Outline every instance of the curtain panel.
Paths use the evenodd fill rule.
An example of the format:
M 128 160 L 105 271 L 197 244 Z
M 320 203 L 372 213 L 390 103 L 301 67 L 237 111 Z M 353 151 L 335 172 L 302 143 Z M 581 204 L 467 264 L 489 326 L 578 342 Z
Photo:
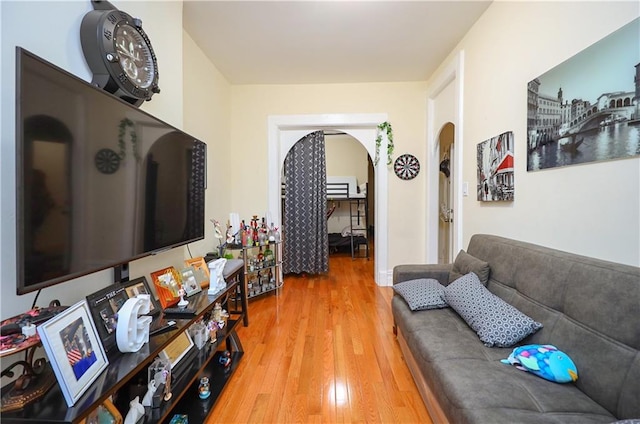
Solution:
M 299 140 L 288 153 L 284 163 L 285 183 L 285 202 L 283 222 L 284 237 L 283 252 L 283 273 L 305 273 L 315 274 L 328 272 L 328 239 L 327 216 L 326 187 L 326 165 L 324 135 L 323 131 L 316 131 Z

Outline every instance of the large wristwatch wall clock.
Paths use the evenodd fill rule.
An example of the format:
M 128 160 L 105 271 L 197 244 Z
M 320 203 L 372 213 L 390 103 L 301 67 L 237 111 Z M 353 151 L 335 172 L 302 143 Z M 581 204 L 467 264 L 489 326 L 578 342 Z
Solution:
M 410 154 L 403 154 L 396 159 L 394 163 L 394 171 L 398 177 L 404 180 L 409 180 L 415 178 L 418 174 L 420 169 L 420 165 L 418 159 L 414 156 Z
M 157 60 L 149 39 L 143 29 L 141 20 L 117 9 L 107 1 L 101 0 L 91 0 L 94 10 L 86 14 L 82 20 L 80 33 L 83 52 L 86 60 L 93 74 L 92 84 L 98 86 L 132 104 L 138 106 L 146 100 L 150 100 L 154 93 L 159 93 Z

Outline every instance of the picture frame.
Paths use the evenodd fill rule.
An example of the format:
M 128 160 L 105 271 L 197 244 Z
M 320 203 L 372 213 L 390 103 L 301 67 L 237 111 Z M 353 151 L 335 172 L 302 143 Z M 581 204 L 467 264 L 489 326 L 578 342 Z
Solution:
M 96 327 L 104 348 L 107 352 L 111 352 L 116 345 L 117 313 L 125 302 L 130 298 L 135 297 L 139 294 L 150 294 L 151 306 L 148 315 L 153 315 L 158 314 L 161 310 L 159 303 L 154 297 L 146 277 L 140 277 L 123 283 L 116 283 L 87 296 L 86 299 L 88 303 L 92 318 Z
M 185 291 L 185 295 L 188 297 L 194 294 L 201 292 L 202 289 L 196 278 L 195 273 L 195 269 L 193 266 L 191 266 L 184 268 L 180 271 L 182 282 L 182 287 Z
M 176 305 L 180 300 L 180 296 L 179 292 L 181 287 L 181 281 L 180 276 L 175 267 L 171 266 L 153 272 L 150 274 L 158 295 L 158 299 L 163 309 Z
M 125 288 L 128 298 L 136 297 L 139 294 L 150 294 L 151 305 L 149 313 L 146 315 L 154 315 L 158 314 L 162 310 L 158 301 L 154 296 L 152 292 L 148 281 L 146 277 L 143 276 L 138 278 L 131 280 L 125 283 L 121 283 Z
M 129 298 L 126 291 L 126 287 L 120 284 L 114 284 L 87 296 L 86 299 L 90 313 L 98 333 L 104 349 L 108 352 L 115 348 L 116 344 L 117 313 L 122 306 Z
M 111 400 L 107 399 L 99 406 L 90 413 L 86 418 L 81 421 L 81 424 L 100 424 L 104 423 L 115 424 L 123 424 L 123 418 L 122 416 Z
M 188 331 L 183 331 L 162 351 L 160 352 L 159 357 L 162 359 L 169 361 L 172 370 L 176 366 L 185 355 L 194 347 L 194 343 Z
M 476 188 L 478 201 L 486 202 L 503 201 L 513 201 L 515 192 L 514 171 L 514 136 L 512 131 L 507 131 L 482 142 L 477 145 L 477 184 Z
M 101 342 L 95 325 L 91 317 L 89 306 L 85 299 L 71 306 L 36 328 L 68 407 L 73 406 L 107 367 L 109 363 Z
M 210 274 L 209 269 L 204 257 L 197 257 L 195 258 L 191 258 L 184 261 L 185 266 L 192 266 L 195 270 L 195 275 L 196 279 L 199 283 L 202 289 L 209 287 L 210 283 Z

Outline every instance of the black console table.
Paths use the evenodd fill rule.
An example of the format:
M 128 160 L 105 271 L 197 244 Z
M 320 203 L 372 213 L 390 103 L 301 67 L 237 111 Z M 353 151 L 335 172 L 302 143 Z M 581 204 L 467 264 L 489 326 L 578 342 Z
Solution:
M 227 287 L 212 296 L 205 290 L 188 298 L 190 307 L 197 309 L 195 316 L 184 319 L 171 319 L 177 322 L 173 329 L 154 336 L 137 352 L 123 354 L 116 350 L 108 355 L 109 364 L 107 368 L 76 403 L 68 409 L 59 386 L 55 384 L 43 397 L 19 410 L 2 413 L 1 419 L 2 423 L 81 423 L 94 410 L 112 396 L 117 397 L 115 404 L 124 418 L 128 410 L 131 386 L 135 380 L 146 374 L 148 367 L 168 345 L 204 315 L 212 310 L 216 302 L 220 302 L 230 315 L 226 326 L 218 332 L 217 343 L 209 343 L 200 350 L 194 346 L 176 368 L 176 375 L 172 378 L 171 399 L 162 402 L 159 408 L 146 408 L 145 423 L 169 423 L 174 414 L 187 414 L 190 424 L 205 422 L 220 395 L 236 369 L 244 353 L 236 330 L 241 323 L 248 324 L 247 309 L 247 296 L 242 261 L 229 261 L 224 271 Z M 211 394 L 206 400 L 198 397 L 198 385 L 201 377 L 209 377 Z M 226 368 L 218 362 L 224 349 L 231 353 L 231 364 Z M 161 316 L 154 319 L 166 320 Z

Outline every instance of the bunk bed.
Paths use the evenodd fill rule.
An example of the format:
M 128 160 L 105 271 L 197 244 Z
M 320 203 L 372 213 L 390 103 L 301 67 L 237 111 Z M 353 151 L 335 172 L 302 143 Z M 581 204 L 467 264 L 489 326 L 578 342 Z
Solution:
M 328 240 L 330 252 L 336 252 L 345 249 L 350 249 L 352 258 L 359 257 L 360 248 L 364 246 L 365 256 L 369 260 L 369 246 L 367 228 L 368 207 L 367 186 L 365 183 L 363 189 L 359 191 L 355 177 L 327 177 L 327 183 L 326 187 L 327 201 L 333 202 L 328 211 L 335 209 L 335 202 L 347 202 L 349 209 L 349 224 L 339 233 L 328 233 Z M 327 219 L 331 216 L 329 213 Z
M 367 184 L 363 185 L 362 190 L 357 186 L 355 177 L 332 177 L 327 177 L 326 192 L 327 201 L 332 203 L 327 207 L 327 220 L 330 219 L 335 210 L 337 202 L 347 202 L 349 207 L 349 224 L 340 233 L 328 233 L 328 239 L 329 249 L 330 253 L 346 250 L 351 252 L 352 259 L 359 257 L 364 257 L 369 259 L 370 255 L 369 250 L 369 244 L 367 227 L 368 207 Z M 285 183 L 282 181 L 281 188 L 282 209 L 284 215 L 285 201 Z M 362 246 L 364 249 L 364 256 L 360 255 Z

